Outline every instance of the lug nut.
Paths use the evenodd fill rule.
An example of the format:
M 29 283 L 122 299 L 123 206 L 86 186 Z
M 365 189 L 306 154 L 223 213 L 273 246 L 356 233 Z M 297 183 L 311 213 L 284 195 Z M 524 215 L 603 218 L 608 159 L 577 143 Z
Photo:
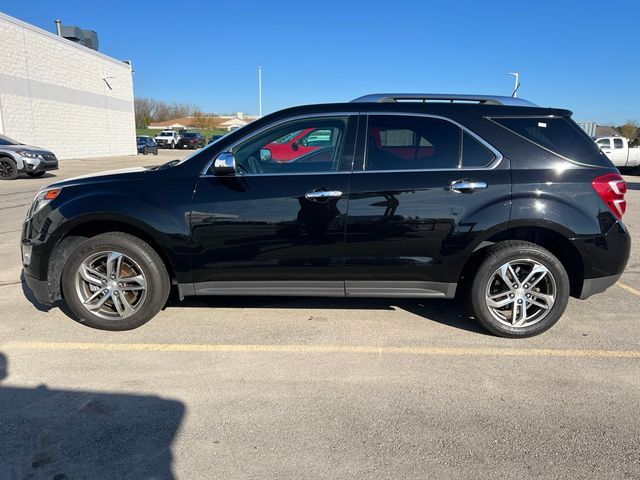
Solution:
M 517 303 L 520 304 L 522 303 L 522 299 L 518 299 Z
M 513 293 L 509 295 L 510 298 L 514 298 L 515 297 L 515 293 L 514 295 Z
M 525 289 L 528 289 L 529 287 L 528 283 L 527 285 L 526 283 L 524 286 Z

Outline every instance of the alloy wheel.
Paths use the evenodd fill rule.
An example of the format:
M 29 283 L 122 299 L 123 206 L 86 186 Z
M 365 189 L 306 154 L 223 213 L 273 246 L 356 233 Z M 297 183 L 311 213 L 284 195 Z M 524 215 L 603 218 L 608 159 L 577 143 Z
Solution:
M 84 307 L 98 317 L 109 320 L 116 320 L 128 318 L 137 312 L 142 306 L 147 294 L 147 281 L 144 273 L 138 264 L 130 257 L 120 252 L 114 251 L 103 251 L 91 255 L 83 261 L 77 271 L 76 278 L 76 292 Z
M 531 326 L 539 322 L 548 315 L 555 303 L 557 294 L 556 282 L 550 270 L 539 262 L 531 259 L 516 259 L 508 262 L 499 267 L 491 276 L 486 287 L 485 300 L 491 315 L 501 323 L 510 327 L 522 328 Z

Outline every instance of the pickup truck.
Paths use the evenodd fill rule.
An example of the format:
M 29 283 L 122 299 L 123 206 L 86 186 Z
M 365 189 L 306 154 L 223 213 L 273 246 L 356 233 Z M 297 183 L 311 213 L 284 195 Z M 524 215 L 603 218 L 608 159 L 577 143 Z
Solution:
M 171 130 L 164 130 L 154 138 L 159 148 L 168 148 L 175 149 L 181 137 L 179 135 L 177 131 Z
M 595 140 L 600 149 L 603 151 L 616 167 L 621 168 L 634 168 L 640 170 L 640 147 L 629 147 L 627 138 L 615 136 L 611 137 L 600 137 Z

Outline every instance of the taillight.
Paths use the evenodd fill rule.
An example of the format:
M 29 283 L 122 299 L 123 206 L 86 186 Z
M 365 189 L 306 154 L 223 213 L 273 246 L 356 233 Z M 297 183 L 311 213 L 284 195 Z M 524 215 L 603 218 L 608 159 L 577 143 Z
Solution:
M 611 173 L 595 178 L 592 183 L 593 188 L 617 218 L 621 219 L 626 210 L 626 201 L 624 198 L 627 188 L 625 180 L 618 174 Z

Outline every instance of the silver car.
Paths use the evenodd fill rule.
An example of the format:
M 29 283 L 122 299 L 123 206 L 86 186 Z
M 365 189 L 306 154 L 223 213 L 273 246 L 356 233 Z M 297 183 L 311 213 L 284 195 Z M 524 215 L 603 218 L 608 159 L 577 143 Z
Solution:
M 53 152 L 40 148 L 23 144 L 3 135 L 0 135 L 0 179 L 5 180 L 13 180 L 21 173 L 25 173 L 33 177 L 43 176 L 46 171 L 58 169 L 58 160 Z

